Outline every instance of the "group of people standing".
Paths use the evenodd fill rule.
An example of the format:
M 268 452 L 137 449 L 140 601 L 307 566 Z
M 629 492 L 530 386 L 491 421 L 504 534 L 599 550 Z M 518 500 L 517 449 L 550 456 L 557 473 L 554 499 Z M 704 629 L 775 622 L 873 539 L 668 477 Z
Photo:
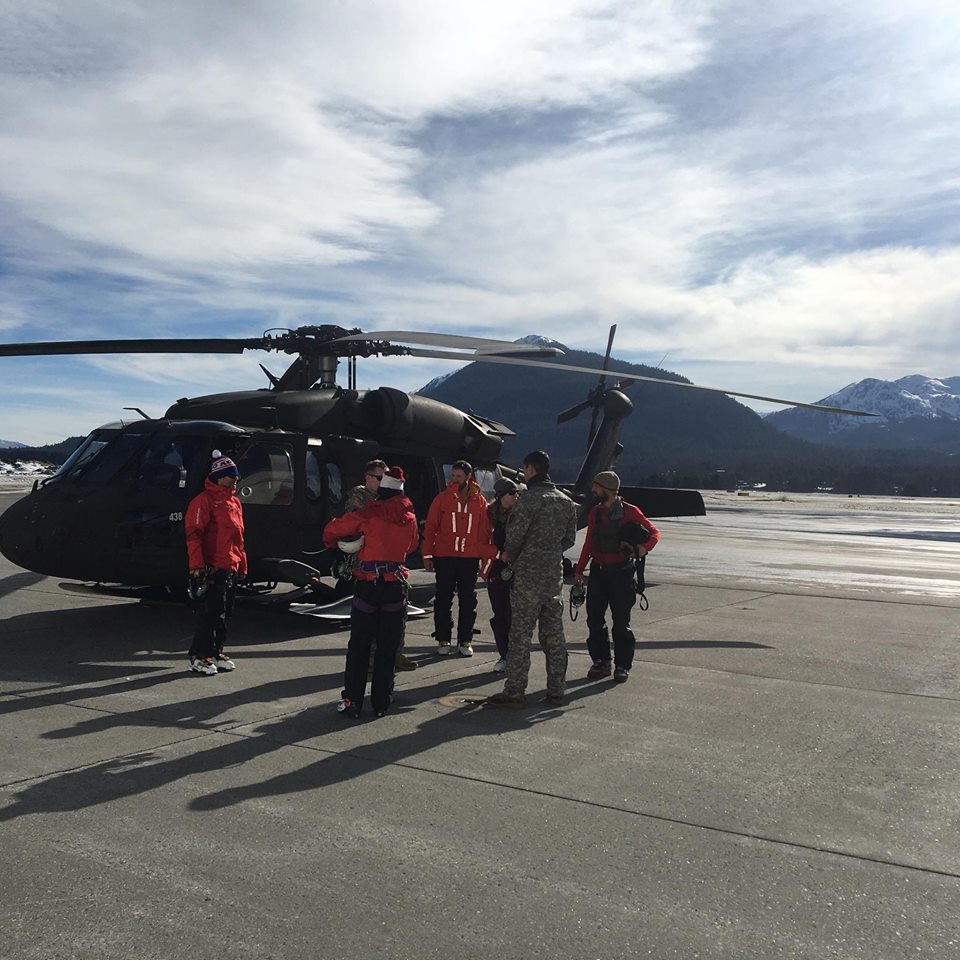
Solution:
M 563 704 L 568 660 L 562 620 L 563 554 L 575 544 L 579 507 L 549 478 L 550 457 L 542 451 L 532 451 L 523 461 L 524 489 L 507 477 L 496 480 L 493 501 L 488 504 L 467 461 L 453 463 L 449 485 L 433 499 L 420 537 L 413 505 L 404 493 L 404 470 L 379 460 L 368 462 L 363 483 L 348 493 L 345 513 L 326 524 L 323 537 L 328 548 L 362 537 L 353 574 L 355 581 L 343 689 L 338 708 L 345 717 L 359 718 L 365 697 L 368 670 L 372 669 L 370 701 L 378 718 L 389 710 L 396 670 L 416 668 L 403 654 L 409 573 L 403 561 L 420 546 L 425 570 L 435 572 L 434 624 L 438 655 L 472 657 L 478 578 L 485 579 L 492 611 L 491 625 L 499 656 L 493 670 L 505 673 L 504 689 L 485 700 L 486 707 L 518 709 L 525 705 L 534 627 L 546 657 L 547 703 Z M 582 586 L 587 565 L 591 566 L 587 603 L 588 648 L 592 661 L 587 678 L 628 680 L 636 642 L 630 627 L 630 613 L 636 599 L 635 564 L 659 541 L 659 532 L 639 509 L 619 498 L 619 477 L 609 470 L 594 477 L 585 541 L 574 574 Z M 237 471 L 230 459 L 216 456 L 204 491 L 190 503 L 185 521 L 191 578 L 205 578 L 206 595 L 189 655 L 192 671 L 208 674 L 235 667 L 222 648 L 236 581 L 245 574 L 242 514 L 234 493 Z M 605 616 L 609 608 L 612 620 L 612 649 Z M 454 598 L 458 607 L 455 630 L 453 615 Z

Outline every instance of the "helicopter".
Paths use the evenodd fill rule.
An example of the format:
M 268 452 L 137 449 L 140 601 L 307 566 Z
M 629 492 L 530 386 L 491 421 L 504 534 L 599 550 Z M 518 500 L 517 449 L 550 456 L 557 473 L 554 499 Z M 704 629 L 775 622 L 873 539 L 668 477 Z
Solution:
M 98 585 L 101 590 L 129 595 L 131 589 L 158 588 L 174 595 L 183 592 L 186 576 L 183 514 L 189 501 L 201 490 L 214 450 L 235 459 L 242 477 L 236 493 L 243 506 L 249 571 L 244 587 L 248 594 L 287 604 L 309 599 L 319 611 L 333 607 L 351 593 L 339 550 L 324 547 L 321 533 L 329 519 L 342 513 L 346 490 L 362 481 L 365 463 L 380 458 L 404 468 L 405 491 L 422 519 L 436 494 L 445 488 L 453 461 L 471 461 L 482 490 L 490 497 L 498 477 L 518 475 L 498 459 L 505 438 L 515 434 L 506 425 L 422 396 L 385 386 L 362 391 L 356 388 L 357 358 L 400 355 L 551 368 L 559 347 L 438 333 L 364 330 L 323 325 L 266 331 L 262 337 L 241 339 L 142 339 L 0 344 L 0 356 L 161 353 L 224 354 L 254 350 L 283 352 L 295 358 L 279 377 L 260 364 L 271 385 L 267 388 L 179 399 L 157 420 L 132 407 L 142 418 L 108 423 L 93 430 L 51 477 L 35 483 L 33 491 L 0 515 L 0 552 L 15 564 L 37 573 Z M 557 416 L 560 423 L 592 410 L 588 448 L 576 482 L 562 488 L 583 505 L 588 500 L 592 476 L 611 467 L 621 449 L 618 430 L 633 408 L 622 382 L 647 381 L 854 415 L 870 414 L 619 372 L 612 387 L 605 386 L 615 327 L 611 329 L 602 369 L 565 365 L 561 369 L 600 376 L 585 400 Z M 703 500 L 697 491 L 624 486 L 620 494 L 650 517 L 705 515 Z M 348 362 L 347 385 L 336 383 L 341 358 Z M 280 583 L 293 588 L 277 595 Z

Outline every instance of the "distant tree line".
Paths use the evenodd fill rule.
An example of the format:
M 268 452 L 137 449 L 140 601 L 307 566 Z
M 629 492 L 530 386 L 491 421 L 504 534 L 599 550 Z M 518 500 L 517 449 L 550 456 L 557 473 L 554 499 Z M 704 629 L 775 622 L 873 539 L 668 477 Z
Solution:
M 33 461 L 58 466 L 64 462 L 80 444 L 84 438 L 80 437 L 72 437 L 55 444 L 35 447 L 22 447 L 0 448 L 0 461 L 11 463 L 18 461 Z

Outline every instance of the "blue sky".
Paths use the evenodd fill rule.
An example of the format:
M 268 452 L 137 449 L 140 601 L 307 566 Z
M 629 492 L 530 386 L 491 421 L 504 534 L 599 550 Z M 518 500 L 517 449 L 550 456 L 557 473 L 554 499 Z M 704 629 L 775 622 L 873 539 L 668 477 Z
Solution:
M 603 350 L 608 324 L 618 323 L 617 355 L 663 366 L 700 383 L 812 401 L 860 378 L 960 374 L 960 172 L 960 10 L 954 2 L 870 0 L 788 2 L 420 2 L 409 4 L 193 0 L 0 2 L 0 341 L 151 336 L 256 336 L 269 327 L 317 323 L 459 332 L 510 338 L 538 332 L 579 348 Z M 266 384 L 257 364 L 283 369 L 277 357 L 252 353 L 242 357 L 130 357 L 0 360 L 0 438 L 41 443 L 84 432 L 135 404 L 156 415 L 177 397 Z M 392 359 L 361 363 L 361 385 L 414 389 L 452 366 L 442 361 Z

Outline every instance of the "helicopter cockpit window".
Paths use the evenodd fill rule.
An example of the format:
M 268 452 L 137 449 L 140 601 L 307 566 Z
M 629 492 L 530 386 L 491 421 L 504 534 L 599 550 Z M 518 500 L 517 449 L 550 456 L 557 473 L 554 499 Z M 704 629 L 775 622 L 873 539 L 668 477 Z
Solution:
M 122 475 L 126 471 L 131 470 L 131 465 L 137 454 L 146 446 L 150 439 L 148 435 L 132 433 L 120 434 L 115 433 L 105 438 L 93 434 L 77 453 L 82 454 L 64 465 L 62 475 L 81 483 L 90 484 L 103 483 Z
M 270 442 L 254 442 L 246 449 L 237 465 L 240 473 L 238 496 L 244 504 L 259 505 L 288 506 L 293 503 L 294 487 L 294 475 L 291 449 L 284 445 Z
M 145 484 L 173 493 L 186 488 L 191 467 L 199 453 L 205 452 L 208 445 L 205 438 L 197 437 L 179 437 L 172 440 L 167 436 L 158 436 L 143 455 L 138 470 L 138 478 Z
M 64 478 L 76 471 L 78 472 L 103 450 L 110 441 L 119 434 L 118 429 L 108 431 L 95 431 L 85 438 L 77 448 L 50 479 L 52 481 Z

